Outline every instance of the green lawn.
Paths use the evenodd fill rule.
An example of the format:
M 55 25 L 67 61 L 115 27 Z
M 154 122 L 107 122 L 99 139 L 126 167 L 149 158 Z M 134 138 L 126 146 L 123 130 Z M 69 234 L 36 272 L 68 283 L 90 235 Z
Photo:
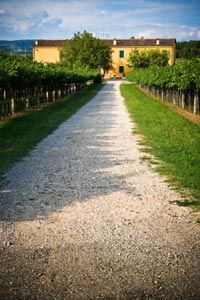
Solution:
M 59 126 L 59 124 L 71 117 L 76 111 L 95 96 L 102 86 L 101 84 L 96 84 L 88 87 L 64 100 L 52 103 L 47 106 L 45 106 L 39 110 L 31 111 L 23 114 L 0 122 L 0 174 L 3 174 L 7 169 L 10 166 L 31 150 L 34 146 L 48 135 Z
M 136 131 L 143 136 L 144 145 L 143 150 L 149 152 L 162 163 L 155 165 L 155 169 L 160 173 L 165 175 L 168 181 L 182 193 L 187 199 L 192 200 L 191 205 L 200 208 L 200 126 L 192 123 L 178 114 L 171 108 L 164 105 L 161 101 L 153 99 L 140 90 L 133 84 L 122 84 L 120 88 L 131 117 L 136 123 Z M 188 205 L 189 203 L 181 202 L 180 205 Z

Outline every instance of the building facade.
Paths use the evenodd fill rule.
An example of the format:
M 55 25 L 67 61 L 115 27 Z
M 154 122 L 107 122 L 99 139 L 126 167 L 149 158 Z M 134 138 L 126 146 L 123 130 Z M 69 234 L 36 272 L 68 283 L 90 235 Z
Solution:
M 112 53 L 112 65 L 108 72 L 105 75 L 106 78 L 118 77 L 122 77 L 132 69 L 128 65 L 128 60 L 130 53 L 133 49 L 135 50 L 142 51 L 155 50 L 164 51 L 162 50 L 168 51 L 169 55 L 169 65 L 173 65 L 175 63 L 176 39 L 142 39 L 115 39 L 103 40 L 111 47 Z M 60 51 L 63 47 L 66 40 L 38 40 L 33 47 L 33 60 L 39 62 L 48 62 L 55 63 L 60 61 Z

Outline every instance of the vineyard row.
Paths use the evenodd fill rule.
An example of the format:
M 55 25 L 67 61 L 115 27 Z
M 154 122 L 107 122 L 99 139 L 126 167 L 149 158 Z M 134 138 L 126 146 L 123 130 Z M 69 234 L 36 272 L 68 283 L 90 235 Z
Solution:
M 139 69 L 135 70 L 128 74 L 127 79 L 137 84 L 144 90 L 148 93 L 155 97 L 161 98 L 163 100 L 182 107 L 184 109 L 191 111 L 197 115 L 200 111 L 200 58 L 197 58 L 179 65 L 170 66 L 164 67 L 159 67 L 155 66 L 145 69 Z
M 81 89 L 89 82 L 101 82 L 101 76 L 99 72 L 94 70 L 85 70 L 81 69 L 77 70 L 68 70 L 65 66 L 53 64 L 45 64 L 34 62 L 30 60 L 16 57 L 2 52 L 0 55 L 0 118 L 6 117 L 15 113 L 27 110 L 33 107 L 38 107 L 43 103 L 55 101 L 71 94 Z

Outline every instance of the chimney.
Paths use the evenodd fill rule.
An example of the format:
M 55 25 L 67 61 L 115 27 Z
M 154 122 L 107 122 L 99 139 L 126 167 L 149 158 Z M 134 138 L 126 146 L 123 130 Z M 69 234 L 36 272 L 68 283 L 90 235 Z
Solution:
M 156 41 L 156 45 L 159 45 L 160 44 L 160 40 L 158 38 Z
M 36 39 L 35 44 L 36 45 L 38 45 L 38 41 Z
M 114 38 L 113 43 L 114 46 L 117 45 L 117 40 L 115 39 Z

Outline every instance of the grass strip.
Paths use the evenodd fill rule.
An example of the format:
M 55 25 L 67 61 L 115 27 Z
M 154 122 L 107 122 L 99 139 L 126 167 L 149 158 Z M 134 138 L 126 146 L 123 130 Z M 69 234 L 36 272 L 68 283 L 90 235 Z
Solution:
M 176 113 L 171 107 L 167 107 L 162 101 L 156 100 L 147 95 L 136 86 L 133 84 L 122 84 L 120 87 L 122 96 L 125 98 L 125 102 L 131 117 L 136 123 L 136 131 L 143 135 L 143 140 L 144 150 L 154 155 L 161 163 L 155 165 L 155 169 L 160 173 L 166 176 L 168 182 L 172 184 L 181 192 L 183 196 L 188 197 L 192 206 L 200 209 L 200 126 L 189 121 L 182 116 Z M 182 203 L 185 207 L 187 203 Z
M 101 84 L 96 84 L 87 87 L 75 94 L 74 94 L 63 100 L 46 105 L 39 110 L 34 110 L 12 118 L 0 121 L 0 173 L 1 175 L 14 163 L 29 152 L 33 147 L 53 131 L 64 121 L 71 117 L 80 108 L 95 96 L 102 86 Z

